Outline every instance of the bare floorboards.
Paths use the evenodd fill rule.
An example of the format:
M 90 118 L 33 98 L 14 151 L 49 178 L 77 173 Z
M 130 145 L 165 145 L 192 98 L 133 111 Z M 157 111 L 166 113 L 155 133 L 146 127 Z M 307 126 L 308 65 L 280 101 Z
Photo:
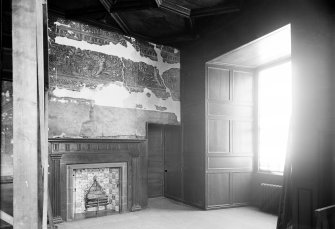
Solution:
M 58 225 L 58 229 L 84 229 L 88 228 L 101 229 L 109 228 L 128 229 L 171 229 L 198 229 L 211 228 L 234 229 L 276 229 L 277 216 L 272 215 L 261 212 L 256 208 L 250 207 L 243 207 L 226 209 L 203 211 L 166 198 L 149 198 L 149 205 L 147 209 L 141 211 L 95 218 L 63 223 Z

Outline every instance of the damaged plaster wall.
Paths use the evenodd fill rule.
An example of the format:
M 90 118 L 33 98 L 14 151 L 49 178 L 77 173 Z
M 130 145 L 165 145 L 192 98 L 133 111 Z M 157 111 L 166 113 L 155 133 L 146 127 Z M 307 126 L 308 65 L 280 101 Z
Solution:
M 49 79 L 50 83 L 49 104 L 49 137 L 71 137 L 76 138 L 80 137 L 95 138 L 144 138 L 146 134 L 146 123 L 180 124 L 180 51 L 174 48 L 136 40 L 136 39 L 83 24 L 50 16 L 49 21 Z

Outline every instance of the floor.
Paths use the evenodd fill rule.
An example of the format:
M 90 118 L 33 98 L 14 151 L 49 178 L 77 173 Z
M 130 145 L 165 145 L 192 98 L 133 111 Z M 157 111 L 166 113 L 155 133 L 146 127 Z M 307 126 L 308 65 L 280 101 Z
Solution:
M 203 211 L 163 197 L 149 199 L 149 207 L 141 211 L 95 218 L 63 223 L 58 225 L 58 229 L 84 229 L 88 228 L 101 229 L 109 228 L 128 229 L 171 229 L 200 229 L 211 228 L 234 229 L 276 229 L 277 216 L 272 215 L 261 212 L 257 209 L 252 207 L 244 207 L 225 209 Z

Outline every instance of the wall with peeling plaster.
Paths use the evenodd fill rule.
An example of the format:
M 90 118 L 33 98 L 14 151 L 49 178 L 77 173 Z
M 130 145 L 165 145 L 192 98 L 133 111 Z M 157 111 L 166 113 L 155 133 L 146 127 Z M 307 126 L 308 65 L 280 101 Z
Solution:
M 146 134 L 146 123 L 180 124 L 180 51 L 174 48 L 137 40 L 136 39 L 83 24 L 50 16 L 49 20 L 49 77 L 50 81 L 49 118 L 49 137 L 94 138 L 144 138 Z

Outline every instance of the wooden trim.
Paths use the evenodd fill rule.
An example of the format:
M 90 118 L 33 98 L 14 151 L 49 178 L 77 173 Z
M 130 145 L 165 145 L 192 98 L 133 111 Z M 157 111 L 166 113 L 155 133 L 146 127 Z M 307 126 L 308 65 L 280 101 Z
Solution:
M 12 216 L 11 216 L 5 212 L 1 210 L 0 211 L 0 219 L 11 225 L 13 225 L 13 221 L 14 221 Z
M 255 68 L 253 67 L 235 65 L 226 63 L 219 62 L 215 62 L 210 61 L 206 62 L 206 64 L 208 67 L 223 69 L 223 68 L 228 70 L 232 68 L 237 71 L 254 72 L 255 70 Z M 232 99 L 231 97 L 230 99 Z
M 125 21 L 121 18 L 119 14 L 114 12 L 115 13 L 110 13 L 111 16 L 115 21 L 121 29 L 126 35 L 130 35 L 131 33 L 131 31 L 129 27 Z
M 124 33 L 127 35 L 129 35 L 131 33 L 130 29 L 124 20 L 120 17 L 118 13 L 114 12 L 111 12 L 111 10 L 112 4 L 107 0 L 99 0 L 100 2 L 104 7 L 110 15 L 118 25 L 123 32 Z
M 85 138 L 50 138 L 47 140 L 51 143 L 118 143 L 116 142 L 125 143 L 138 143 L 146 141 L 148 139 L 103 139 Z
M 328 206 L 321 208 L 315 210 L 315 212 L 321 212 L 325 211 L 330 212 L 334 212 L 335 214 L 335 205 L 331 205 L 329 206 Z
M 230 204 L 214 205 L 210 205 L 206 207 L 206 210 L 223 209 L 228 208 L 240 207 L 244 206 L 248 206 L 249 204 L 249 202 L 246 203 Z
M 191 10 L 187 8 L 180 5 L 174 3 L 169 0 L 160 0 L 156 1 L 158 3 L 158 7 L 164 10 L 166 10 L 175 14 L 177 14 L 184 17 L 190 17 L 191 13 Z

